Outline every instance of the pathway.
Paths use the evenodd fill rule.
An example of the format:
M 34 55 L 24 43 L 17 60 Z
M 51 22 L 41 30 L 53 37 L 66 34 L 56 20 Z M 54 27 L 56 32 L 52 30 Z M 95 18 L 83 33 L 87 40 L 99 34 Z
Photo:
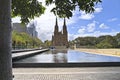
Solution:
M 83 68 L 85 67 L 81 67 L 79 68 L 13 68 L 13 73 L 15 77 L 14 76 L 14 80 L 120 80 L 120 67 L 87 67 Z

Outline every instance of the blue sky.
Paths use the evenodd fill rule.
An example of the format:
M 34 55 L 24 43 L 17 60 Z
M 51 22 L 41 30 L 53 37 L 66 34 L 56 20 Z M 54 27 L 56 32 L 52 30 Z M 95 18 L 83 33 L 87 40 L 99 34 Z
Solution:
M 86 13 L 82 11 L 78 11 L 78 9 L 75 9 L 77 10 L 72 13 L 74 14 L 73 17 L 68 20 L 67 18 L 67 25 L 69 40 L 72 40 L 78 37 L 91 36 L 97 36 L 95 37 L 102 35 L 116 35 L 119 31 L 120 33 L 120 12 L 119 8 L 120 8 L 119 2 L 120 4 L 120 0 L 102 0 L 102 3 L 97 5 L 96 7 L 95 5 L 95 12 L 92 14 L 84 14 Z M 36 18 L 33 20 L 31 21 L 34 22 L 36 25 L 36 30 L 37 28 L 39 38 L 43 40 L 41 41 L 47 40 L 51 40 L 51 37 L 53 33 L 54 29 L 55 21 L 55 17 L 53 13 L 50 13 L 50 11 L 54 5 L 52 5 L 48 7 L 47 8 L 45 12 L 46 13 L 40 16 L 41 17 Z M 59 30 L 61 30 L 63 25 L 63 19 L 59 19 L 58 17 Z M 20 22 L 19 19 L 19 17 L 17 17 L 13 19 L 12 18 L 13 22 Z M 44 0 L 38 0 L 42 2 L 43 2 L 43 6 L 44 4 Z

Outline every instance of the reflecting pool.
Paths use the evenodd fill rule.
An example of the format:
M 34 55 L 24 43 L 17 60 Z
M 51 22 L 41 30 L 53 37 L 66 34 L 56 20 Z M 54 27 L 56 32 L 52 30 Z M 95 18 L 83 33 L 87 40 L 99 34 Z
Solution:
M 87 53 L 73 50 L 52 50 L 45 52 L 41 53 L 38 55 L 37 55 L 30 57 L 17 61 L 17 62 L 22 63 L 77 63 L 92 62 L 120 62 L 120 57 L 109 56 L 101 55 Z

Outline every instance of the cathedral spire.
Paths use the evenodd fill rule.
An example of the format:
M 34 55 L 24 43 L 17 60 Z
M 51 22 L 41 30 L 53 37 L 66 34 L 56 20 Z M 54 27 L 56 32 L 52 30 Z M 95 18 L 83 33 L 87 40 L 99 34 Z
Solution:
M 64 20 L 63 29 L 63 33 L 67 34 L 65 33 L 67 33 L 67 29 L 65 17 Z
M 54 32 L 58 32 L 58 23 L 57 18 L 56 16 L 56 20 Z
M 56 24 L 54 25 L 58 26 L 57 16 L 56 18 Z
M 66 21 L 64 17 L 64 26 L 66 26 Z
M 64 20 L 62 32 L 59 32 L 58 24 L 57 19 L 57 17 L 55 23 L 54 36 L 52 36 L 52 45 L 56 47 L 57 49 L 57 47 L 60 48 L 57 46 L 64 46 L 68 47 L 68 36 L 66 22 L 65 17 Z

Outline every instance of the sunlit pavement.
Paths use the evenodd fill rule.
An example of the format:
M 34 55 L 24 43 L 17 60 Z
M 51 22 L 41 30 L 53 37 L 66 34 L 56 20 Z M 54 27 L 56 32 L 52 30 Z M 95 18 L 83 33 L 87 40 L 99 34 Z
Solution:
M 84 67 L 86 68 L 82 67 L 78 67 L 80 68 L 13 68 L 14 79 L 12 80 L 120 80 L 120 67 Z

